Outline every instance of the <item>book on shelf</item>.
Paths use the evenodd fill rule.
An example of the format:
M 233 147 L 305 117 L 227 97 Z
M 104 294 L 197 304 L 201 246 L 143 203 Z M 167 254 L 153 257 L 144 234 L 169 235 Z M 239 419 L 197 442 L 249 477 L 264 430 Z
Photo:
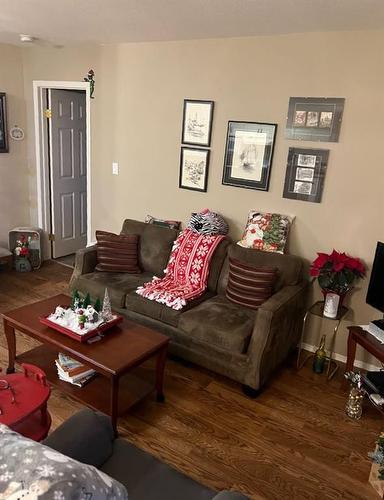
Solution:
M 59 379 L 77 386 L 81 387 L 86 384 L 89 380 L 95 376 L 96 372 L 92 369 L 78 361 L 73 359 L 66 355 L 59 353 L 58 357 L 55 361 L 59 378 Z

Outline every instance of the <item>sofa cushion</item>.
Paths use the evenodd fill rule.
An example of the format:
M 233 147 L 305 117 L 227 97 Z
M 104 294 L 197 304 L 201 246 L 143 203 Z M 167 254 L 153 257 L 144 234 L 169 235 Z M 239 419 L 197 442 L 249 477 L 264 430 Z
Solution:
M 127 219 L 123 223 L 121 234 L 137 234 L 139 238 L 138 252 L 140 268 L 145 272 L 149 272 L 159 277 L 163 277 L 163 272 L 168 262 L 173 243 L 177 239 L 178 231 L 166 228 L 153 224 L 148 224 L 143 222 Z
M 164 499 L 171 500 L 211 500 L 215 497 L 215 492 L 204 486 L 167 465 L 148 453 L 136 447 L 125 440 L 120 438 L 115 440 L 113 456 L 101 467 L 103 472 L 110 475 L 123 484 L 127 489 L 130 500 L 160 500 Z
M 207 290 L 217 293 L 217 286 L 222 267 L 227 254 L 228 248 L 230 244 L 230 240 L 226 238 L 220 242 L 215 251 L 213 255 L 211 260 L 208 278 L 207 285 Z
M 236 259 L 229 258 L 229 275 L 226 293 L 226 296 L 230 301 L 246 307 L 256 309 L 262 305 L 264 301 L 272 295 L 276 278 L 276 269 L 274 268 L 252 266 Z
M 228 250 L 228 255 L 222 267 L 217 288 L 219 294 L 225 294 L 227 286 L 229 271 L 229 257 L 257 267 L 272 267 L 277 269 L 277 278 L 274 291 L 280 290 L 283 286 L 292 285 L 296 285 L 302 280 L 303 260 L 299 257 L 294 255 L 274 253 L 252 249 L 244 248 L 236 244 L 231 244 Z
M 152 277 L 151 273 L 132 274 L 124 273 L 101 272 L 97 271 L 96 272 L 80 275 L 73 284 L 73 289 L 77 289 L 83 293 L 89 293 L 94 300 L 97 298 L 103 299 L 105 288 L 108 288 L 109 295 L 111 300 L 112 306 L 118 308 L 123 308 L 125 304 L 125 298 L 127 293 L 134 290 L 145 282 L 150 281 Z
M 184 312 L 194 307 L 210 297 L 215 295 L 211 292 L 206 292 L 201 296 L 189 302 L 180 310 L 175 310 L 165 305 L 138 295 L 134 290 L 126 295 L 125 305 L 126 309 L 152 318 L 173 326 L 177 327 L 179 322 L 180 315 Z
M 246 353 L 254 324 L 257 311 L 249 308 L 242 307 L 230 301 L 225 297 L 217 295 L 196 306 L 192 309 L 181 314 L 178 327 L 185 332 L 191 335 L 196 340 L 217 346 L 219 348 L 238 353 Z
M 140 273 L 140 270 L 138 266 L 138 235 L 117 235 L 113 233 L 102 231 L 96 231 L 97 246 L 96 246 L 98 262 L 96 268 L 97 271 L 113 272 L 123 272 L 135 274 Z
M 243 247 L 257 249 L 269 252 L 275 252 L 283 254 L 285 247 L 289 230 L 292 222 L 292 217 L 274 213 L 264 213 L 253 210 L 251 210 L 248 215 L 247 223 L 242 237 L 238 244 Z

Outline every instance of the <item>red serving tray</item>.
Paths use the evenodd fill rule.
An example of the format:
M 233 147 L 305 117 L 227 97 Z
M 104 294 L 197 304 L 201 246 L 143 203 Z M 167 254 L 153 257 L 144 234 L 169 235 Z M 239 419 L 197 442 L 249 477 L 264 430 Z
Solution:
M 89 339 L 111 328 L 116 325 L 124 319 L 121 315 L 117 315 L 117 317 L 105 323 L 103 323 L 96 328 L 90 331 L 83 335 L 80 335 L 73 331 L 67 328 L 57 324 L 48 319 L 48 317 L 41 317 L 40 320 L 41 323 L 54 329 L 59 332 L 68 336 L 80 342 L 85 342 Z

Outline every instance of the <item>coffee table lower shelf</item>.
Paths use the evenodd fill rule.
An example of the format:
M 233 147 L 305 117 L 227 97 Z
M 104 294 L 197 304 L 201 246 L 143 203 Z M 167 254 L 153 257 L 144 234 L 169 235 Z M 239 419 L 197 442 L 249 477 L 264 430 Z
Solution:
M 111 401 L 111 381 L 105 376 L 98 374 L 84 386 L 81 388 L 60 380 L 58 377 L 55 362 L 58 352 L 50 348 L 46 345 L 41 345 L 31 350 L 23 353 L 16 357 L 16 363 L 30 363 L 39 367 L 45 372 L 47 380 L 53 385 L 85 405 L 94 409 L 110 415 Z M 150 382 L 141 377 L 148 378 L 149 370 L 139 367 L 126 374 L 120 378 L 119 386 L 118 415 L 120 416 L 127 412 L 131 407 L 155 390 L 154 382 Z

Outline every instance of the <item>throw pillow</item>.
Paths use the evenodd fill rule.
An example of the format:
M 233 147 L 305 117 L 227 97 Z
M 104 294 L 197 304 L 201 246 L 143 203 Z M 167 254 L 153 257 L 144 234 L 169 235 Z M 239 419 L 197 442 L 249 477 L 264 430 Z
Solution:
M 233 302 L 240 305 L 255 309 L 259 307 L 273 294 L 274 286 L 277 276 L 277 269 L 268 267 L 256 267 L 239 261 L 235 259 L 229 258 L 229 275 L 226 293 L 226 297 Z
M 180 221 L 171 220 L 167 220 L 159 218 L 149 215 L 147 215 L 145 219 L 145 223 L 153 224 L 159 226 L 168 228 L 178 230 L 180 229 L 181 223 Z
M 226 235 L 229 229 L 228 225 L 224 219 L 220 214 L 213 212 L 208 209 L 205 209 L 198 213 L 192 213 L 190 219 L 188 223 L 187 228 L 195 232 L 206 235 Z
M 269 252 L 284 253 L 284 249 L 286 244 L 288 233 L 293 219 L 290 216 L 272 213 L 263 213 L 252 210 L 249 214 L 246 226 L 242 237 L 238 244 L 243 247 L 256 249 Z
M 113 272 L 122 272 L 135 274 L 141 272 L 138 263 L 138 247 L 139 235 L 118 235 L 103 231 L 96 231 L 96 235 L 97 243 L 96 247 L 97 253 L 97 265 L 95 269 L 98 271 Z
M 48 447 L 21 436 L 4 425 L 0 424 L 0 441 L 2 460 L 0 475 L 0 498 L 15 499 L 27 498 L 45 500 L 59 499 L 57 500 L 93 498 L 91 500 L 126 500 L 128 496 L 124 486 L 104 473 L 92 466 L 81 463 L 53 450 Z

